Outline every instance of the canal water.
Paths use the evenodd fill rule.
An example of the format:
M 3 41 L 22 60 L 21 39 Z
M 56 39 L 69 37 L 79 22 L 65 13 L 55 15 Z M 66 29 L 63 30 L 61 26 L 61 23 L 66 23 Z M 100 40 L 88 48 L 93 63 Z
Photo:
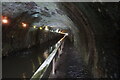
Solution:
M 10 56 L 9 54 L 8 56 L 3 58 L 2 63 L 2 68 L 3 66 L 2 70 L 3 78 L 30 78 L 33 74 L 43 62 L 49 55 L 52 51 L 54 48 L 54 44 L 58 42 L 57 41 L 62 37 L 58 37 L 54 39 L 43 44 L 37 45 L 28 49 L 22 50 L 23 51 L 12 52 Z

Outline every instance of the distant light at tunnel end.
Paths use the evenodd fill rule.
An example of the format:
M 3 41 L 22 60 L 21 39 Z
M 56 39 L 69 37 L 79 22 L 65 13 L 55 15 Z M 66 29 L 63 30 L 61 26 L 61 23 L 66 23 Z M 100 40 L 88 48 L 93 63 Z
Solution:
M 45 30 L 48 31 L 49 30 L 48 27 L 49 26 L 45 26 Z
M 68 36 L 68 33 L 65 33 L 66 36 Z

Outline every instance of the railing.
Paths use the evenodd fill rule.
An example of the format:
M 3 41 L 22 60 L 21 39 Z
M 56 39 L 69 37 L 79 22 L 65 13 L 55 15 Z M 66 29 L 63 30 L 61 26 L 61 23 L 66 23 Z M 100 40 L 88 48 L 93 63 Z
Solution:
M 64 43 L 64 41 L 66 37 L 68 34 L 65 34 L 63 38 L 62 38 L 55 44 L 54 48 L 50 54 L 47 58 L 43 63 L 37 70 L 33 75 L 30 80 L 39 80 L 43 78 L 43 76 L 47 70 L 51 63 L 52 66 L 52 68 L 51 72 L 54 76 L 55 72 L 55 64 L 58 58 L 60 58 L 61 52 L 62 54 L 62 50 Z M 58 55 L 57 53 L 58 51 Z

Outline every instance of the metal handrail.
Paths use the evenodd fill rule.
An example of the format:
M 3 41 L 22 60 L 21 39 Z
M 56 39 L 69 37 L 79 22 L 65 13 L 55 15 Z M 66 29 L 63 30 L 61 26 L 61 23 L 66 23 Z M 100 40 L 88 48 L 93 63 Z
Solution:
M 35 80 L 33 79 L 37 80 L 36 79 L 40 80 L 43 76 L 50 64 L 55 57 L 56 54 L 60 46 L 64 40 L 67 35 L 63 35 L 65 36 L 59 40 L 55 45 L 56 45 L 56 47 L 48 57 L 43 63 L 37 70 L 33 75 L 30 80 Z

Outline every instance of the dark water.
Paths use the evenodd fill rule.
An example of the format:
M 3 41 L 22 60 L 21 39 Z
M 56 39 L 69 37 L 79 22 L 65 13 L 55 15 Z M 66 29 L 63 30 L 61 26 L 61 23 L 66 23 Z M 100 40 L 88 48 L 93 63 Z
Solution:
M 29 49 L 26 49 L 22 51 L 15 52 L 8 56 L 4 58 L 3 57 L 2 63 L 3 63 L 2 65 L 3 69 L 2 74 L 3 72 L 3 78 L 30 78 L 37 69 L 43 62 L 48 56 L 50 52 L 54 49 L 54 46 L 53 45 L 62 37 L 58 37 L 58 38 L 52 40 L 40 45 L 35 46 Z
M 38 49 L 34 49 L 32 50 L 28 50 L 21 52 L 16 53 L 16 55 L 8 57 L 5 59 L 3 59 L 3 77 L 9 77 L 13 78 L 20 77 L 30 77 L 31 73 L 33 73 L 38 66 L 44 61 L 43 53 L 39 52 Z

